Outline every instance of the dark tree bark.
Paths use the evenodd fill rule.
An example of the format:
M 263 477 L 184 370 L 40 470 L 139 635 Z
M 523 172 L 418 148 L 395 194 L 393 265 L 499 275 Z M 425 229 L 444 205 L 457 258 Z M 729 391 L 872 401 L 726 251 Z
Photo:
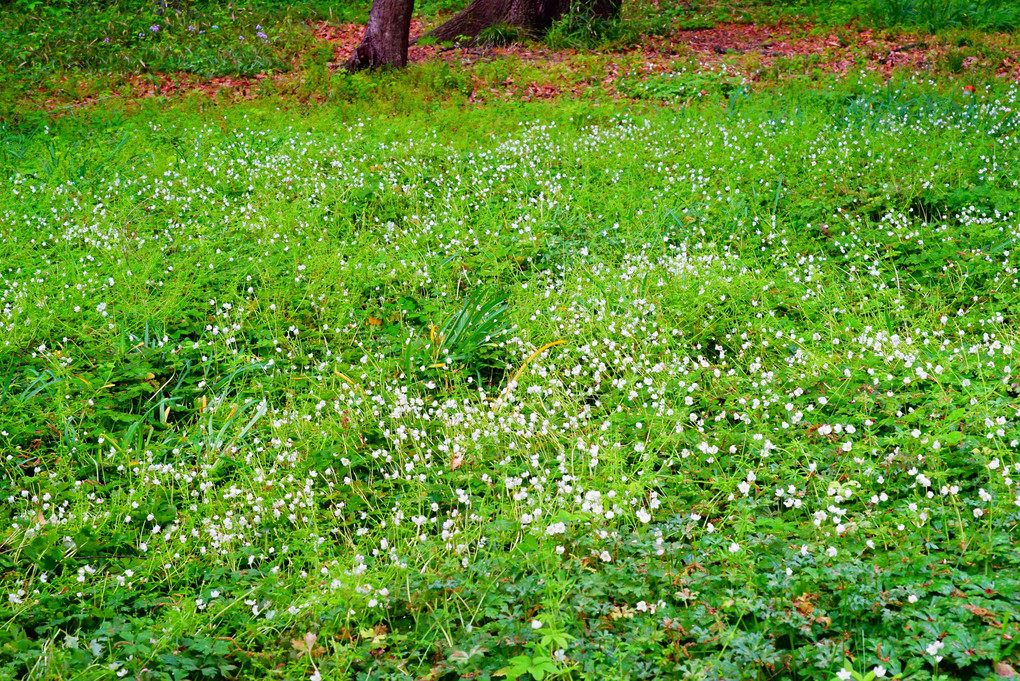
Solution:
M 611 19 L 619 16 L 622 0 L 472 0 L 466 8 L 449 20 L 426 35 L 440 41 L 447 41 L 462 38 L 474 39 L 486 28 L 503 24 L 517 27 L 532 35 L 540 35 L 550 28 L 553 23 L 573 7 L 573 11 L 585 13 L 594 18 Z
M 352 72 L 362 69 L 385 66 L 406 67 L 408 50 L 411 17 L 413 10 L 414 0 L 374 0 L 363 40 L 347 62 L 347 69 Z

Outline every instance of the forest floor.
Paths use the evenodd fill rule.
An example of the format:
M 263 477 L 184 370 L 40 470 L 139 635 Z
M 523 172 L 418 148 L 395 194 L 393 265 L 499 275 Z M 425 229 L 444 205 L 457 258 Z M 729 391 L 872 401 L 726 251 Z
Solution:
M 768 23 L 752 23 L 747 20 L 695 21 L 693 29 L 674 24 L 651 35 L 639 34 L 593 49 L 576 45 L 529 43 L 498 47 L 411 45 L 409 57 L 412 64 L 448 64 L 471 78 L 472 101 L 578 96 L 595 86 L 615 97 L 634 97 L 633 88 L 617 88 L 617 81 L 654 78 L 680 70 L 724 73 L 755 86 L 766 87 L 779 80 L 830 80 L 868 72 L 888 80 L 907 73 L 930 74 L 932 78 L 958 80 L 973 87 L 986 78 L 1020 81 L 1020 40 L 1017 33 L 951 29 L 933 35 L 919 30 L 876 28 L 854 21 L 840 24 L 816 23 L 802 17 L 779 15 L 764 18 Z M 275 69 L 246 68 L 219 76 L 193 69 L 172 71 L 149 68 L 119 74 L 108 69 L 53 69 L 29 89 L 23 81 L 11 83 L 8 107 L 63 111 L 114 98 L 129 101 L 152 97 L 173 97 L 194 92 L 236 100 L 289 94 L 297 101 L 324 101 L 330 97 L 329 74 L 341 74 L 344 63 L 360 40 L 364 27 L 361 23 L 318 20 L 289 26 L 303 36 L 278 53 Z M 412 37 L 422 34 L 438 21 L 433 17 L 413 20 Z M 507 73 L 502 82 L 491 79 L 493 70 Z

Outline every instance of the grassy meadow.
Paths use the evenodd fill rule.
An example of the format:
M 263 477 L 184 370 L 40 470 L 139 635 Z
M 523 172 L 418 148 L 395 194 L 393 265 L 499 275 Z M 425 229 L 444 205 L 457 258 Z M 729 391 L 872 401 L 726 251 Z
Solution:
M 734 65 L 696 71 L 689 60 L 667 73 L 628 72 L 612 87 L 598 84 L 599 57 L 580 50 L 545 74 L 510 57 L 460 68 L 440 62 L 415 63 L 406 72 L 348 76 L 299 65 L 295 83 L 240 99 L 197 92 L 41 110 L 26 90 L 9 95 L 0 141 L 0 680 L 381 679 L 972 679 L 1008 677 L 1020 669 L 1020 260 L 1020 84 L 987 71 L 822 75 L 809 69 L 754 83 Z M 547 77 L 591 85 L 550 99 L 475 98 L 479 85 Z M 311 42 L 298 17 L 293 46 Z M 83 78 L 91 66 L 62 65 Z

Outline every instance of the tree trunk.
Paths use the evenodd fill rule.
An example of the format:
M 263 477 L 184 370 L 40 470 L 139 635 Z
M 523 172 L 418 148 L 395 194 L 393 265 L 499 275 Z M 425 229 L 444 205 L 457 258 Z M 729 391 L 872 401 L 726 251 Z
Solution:
M 503 24 L 514 26 L 532 35 L 541 35 L 574 4 L 574 11 L 583 12 L 595 18 L 612 19 L 619 16 L 622 0 L 472 0 L 466 8 L 449 20 L 426 35 L 440 41 L 456 40 L 460 38 L 474 39 L 486 28 Z
M 352 72 L 367 68 L 377 68 L 382 66 L 405 67 L 407 59 L 411 17 L 413 10 L 414 0 L 374 0 L 363 40 L 347 62 L 347 69 Z

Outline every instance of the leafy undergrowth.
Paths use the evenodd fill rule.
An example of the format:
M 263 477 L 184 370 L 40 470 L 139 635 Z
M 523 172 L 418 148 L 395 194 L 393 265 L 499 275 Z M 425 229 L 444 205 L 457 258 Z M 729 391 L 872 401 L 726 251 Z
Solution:
M 0 679 L 371 678 L 834 678 L 876 669 L 915 679 L 985 677 L 1016 664 L 1020 597 L 1017 335 L 1018 89 L 948 90 L 919 81 L 886 86 L 863 79 L 825 90 L 725 91 L 676 110 L 579 102 L 439 106 L 372 121 L 326 106 L 299 114 L 258 106 L 152 109 L 130 117 L 102 111 L 4 131 L 0 191 L 0 593 Z

